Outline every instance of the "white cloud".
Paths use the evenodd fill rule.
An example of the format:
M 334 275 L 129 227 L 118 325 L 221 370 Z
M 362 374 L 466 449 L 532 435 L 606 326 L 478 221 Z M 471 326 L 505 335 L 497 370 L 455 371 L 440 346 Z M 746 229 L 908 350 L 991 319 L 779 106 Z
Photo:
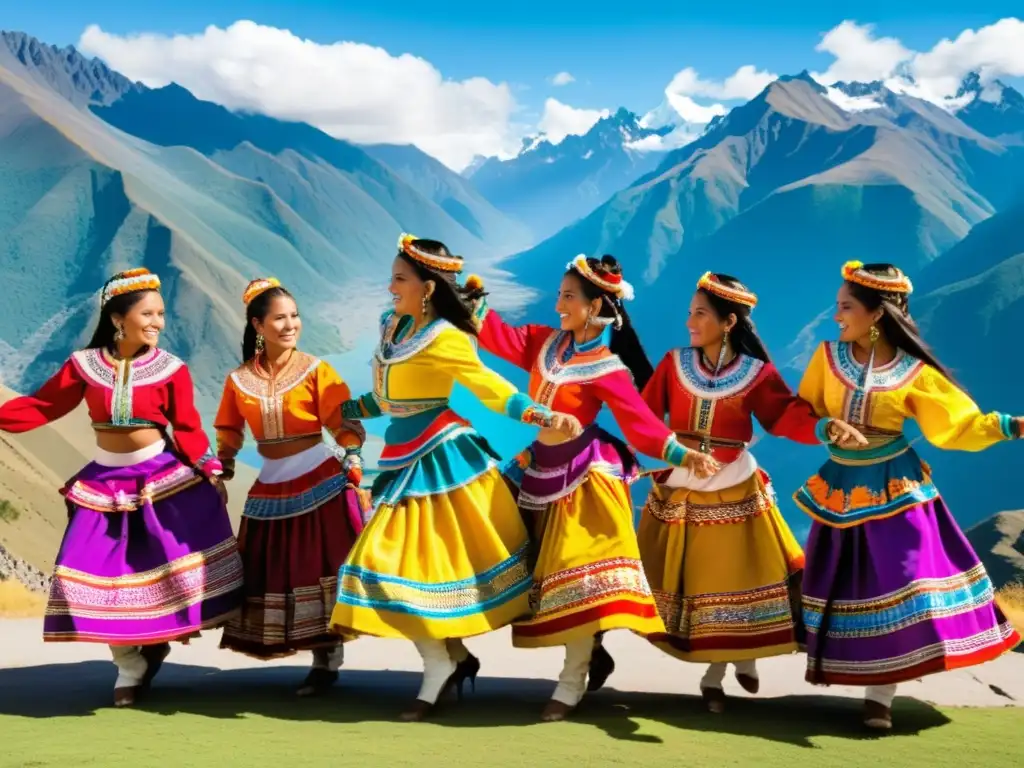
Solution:
M 956 94 L 965 76 L 972 72 L 979 73 L 982 87 L 981 99 L 997 99 L 999 88 L 992 82 L 999 77 L 1024 77 L 1024 21 L 1014 18 L 1006 18 L 977 30 L 965 29 L 954 40 L 942 39 L 928 52 L 911 51 L 895 38 L 875 38 L 873 25 L 859 25 L 852 21 L 844 21 L 825 35 L 815 50 L 831 53 L 836 58 L 826 72 L 812 75 L 821 83 L 829 85 L 837 81 L 883 81 L 891 90 L 915 96 L 954 110 L 973 99 L 971 94 L 956 99 Z
M 562 71 L 553 76 L 550 81 L 553 86 L 564 86 L 576 81 L 572 74 L 566 71 Z
M 544 111 L 538 126 L 547 140 L 553 144 L 558 144 L 568 135 L 583 135 L 593 127 L 600 119 L 608 117 L 610 113 L 609 109 L 595 110 L 574 108 L 553 98 L 549 98 L 545 100 Z
M 666 89 L 666 93 L 670 92 L 682 96 L 701 96 L 724 100 L 749 100 L 758 94 L 778 76 L 764 70 L 758 70 L 752 65 L 745 65 L 721 82 L 702 80 L 694 68 L 688 67 L 677 73 Z
M 874 38 L 874 25 L 859 25 L 847 19 L 825 34 L 814 50 L 831 54 L 836 59 L 825 73 L 812 75 L 817 81 L 830 85 L 836 82 L 870 82 L 887 79 L 895 73 L 899 65 L 910 58 L 911 52 L 895 38 Z
M 834 103 L 846 112 L 851 112 L 866 111 L 879 108 L 883 106 L 873 95 L 851 96 L 832 86 L 826 87 L 827 97 Z
M 110 66 L 130 78 L 156 88 L 175 81 L 202 99 L 213 101 L 232 109 L 257 112 L 283 119 L 308 122 L 339 138 L 365 143 L 412 143 L 459 171 L 477 155 L 512 157 L 517 153 L 523 130 L 511 121 L 518 108 L 509 86 L 478 77 L 458 81 L 448 80 L 428 61 L 407 53 L 396 56 L 379 47 L 353 42 L 319 43 L 297 37 L 289 31 L 240 20 L 223 30 L 212 25 L 199 34 L 167 36 L 153 33 L 118 37 L 92 24 L 83 33 L 77 46 L 85 53 L 103 58 Z

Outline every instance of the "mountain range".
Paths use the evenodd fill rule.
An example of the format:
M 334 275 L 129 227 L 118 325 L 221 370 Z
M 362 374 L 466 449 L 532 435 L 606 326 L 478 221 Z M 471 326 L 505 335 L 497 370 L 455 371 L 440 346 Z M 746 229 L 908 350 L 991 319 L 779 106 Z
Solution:
M 399 231 L 442 239 L 486 277 L 492 304 L 524 319 L 551 322 L 554 293 L 567 260 L 577 253 L 618 255 L 639 295 L 629 308 L 652 360 L 684 341 L 685 299 L 705 269 L 736 274 L 762 297 L 754 317 L 785 376 L 794 387 L 816 341 L 835 336 L 830 317 L 842 261 L 895 261 L 915 278 L 912 308 L 927 337 L 983 408 L 1024 414 L 1023 365 L 1014 350 L 1024 311 L 1024 98 L 1011 87 L 966 77 L 953 111 L 875 83 L 820 84 L 806 73 L 778 78 L 754 98 L 694 132 L 695 141 L 669 151 L 652 151 L 683 125 L 621 109 L 581 135 L 557 142 L 534 136 L 512 160 L 485 159 L 458 175 L 413 146 L 360 146 L 334 138 L 311 126 L 237 112 L 198 99 L 177 84 L 148 89 L 72 49 L 50 47 L 22 33 L 0 35 L 0 261 L 9 291 L 0 315 L 0 365 L 4 384 L 23 393 L 39 385 L 93 330 L 99 285 L 115 270 L 142 264 L 161 274 L 171 318 L 163 343 L 191 364 L 204 417 L 209 421 L 227 370 L 236 364 L 243 315 L 240 294 L 251 277 L 273 273 L 297 294 L 304 316 L 303 348 L 331 358 L 354 389 L 369 386 L 367 360 Z M 923 449 L 954 512 L 968 524 L 1021 504 L 1011 480 L 1020 446 L 1001 446 L 976 456 Z M 767 438 L 757 449 L 798 532 L 803 524 L 785 500 L 821 459 L 806 448 Z M 474 407 L 471 417 L 499 441 L 526 439 Z M 525 376 L 496 362 L 495 368 L 525 387 Z

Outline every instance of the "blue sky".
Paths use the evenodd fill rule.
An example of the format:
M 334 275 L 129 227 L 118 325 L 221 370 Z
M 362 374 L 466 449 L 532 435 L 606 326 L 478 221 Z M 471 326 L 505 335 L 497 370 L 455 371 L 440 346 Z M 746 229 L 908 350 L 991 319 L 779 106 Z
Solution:
M 392 53 L 410 52 L 428 59 L 447 77 L 459 79 L 478 75 L 530 89 L 517 91 L 518 99 L 537 108 L 547 95 L 570 99 L 575 106 L 596 108 L 624 106 L 640 111 L 654 107 L 672 76 L 686 65 L 696 67 L 704 77 L 723 78 L 745 63 L 783 73 L 828 66 L 829 56 L 813 51 L 822 34 L 846 18 L 876 25 L 879 35 L 898 37 L 909 49 L 926 50 L 942 39 L 1020 12 L 1020 2 L 994 0 L 982 4 L 937 0 L 928 3 L 872 0 L 838 4 L 746 2 L 673 3 L 523 2 L 508 5 L 465 1 L 429 2 L 410 0 L 364 3 L 301 0 L 291 3 L 268 0 L 182 0 L 161 4 L 100 0 L 49 0 L 5 9 L 3 26 L 27 32 L 55 45 L 75 43 L 86 26 L 94 22 L 110 33 L 123 34 L 145 31 L 192 34 L 211 24 L 224 27 L 241 18 L 282 28 L 323 43 L 351 40 L 382 46 Z M 550 88 L 545 79 L 563 69 L 572 73 L 577 81 L 564 88 Z M 986 12 L 970 13 L 972 4 Z
M 57 45 L 76 44 L 89 25 L 99 25 L 90 47 L 122 73 L 156 87 L 174 80 L 202 98 L 229 106 L 312 123 L 337 136 L 359 142 L 413 143 L 459 170 L 476 154 L 512 156 L 525 136 L 543 131 L 553 138 L 585 131 L 604 109 L 628 108 L 640 114 L 659 107 L 675 74 L 693 67 L 690 85 L 673 90 L 686 104 L 671 108 L 697 129 L 711 118 L 708 109 L 723 111 L 758 92 L 774 74 L 794 74 L 804 69 L 833 76 L 834 55 L 814 50 L 825 34 L 845 21 L 872 27 L 861 40 L 846 38 L 845 72 L 867 72 L 862 62 L 885 52 L 884 37 L 903 52 L 928 52 L 943 38 L 955 39 L 966 29 L 981 29 L 1012 15 L 1020 1 L 988 0 L 984 13 L 972 13 L 970 3 L 935 0 L 931 3 L 869 0 L 846 5 L 733 1 L 655 6 L 643 3 L 521 2 L 512 5 L 402 0 L 369 3 L 259 0 L 179 0 L 173 3 L 51 0 L 5 9 L 3 24 Z M 960 57 L 993 57 L 1024 72 L 1015 50 L 1024 50 L 1024 23 L 1009 33 L 991 35 L 986 46 L 959 46 Z M 124 40 L 135 33 L 196 36 L 187 46 Z M 368 48 L 349 55 L 329 47 L 343 40 L 385 49 L 385 61 Z M 745 87 L 725 89 L 722 82 L 744 65 L 754 67 Z M 416 71 L 398 58 L 404 53 L 425 59 L 437 72 Z M 258 24 L 221 35 L 203 35 L 208 26 L 226 30 L 242 19 Z M 549 78 L 565 70 L 576 80 L 560 88 Z M 463 83 L 469 78 L 486 78 L 483 89 Z M 306 56 L 305 38 L 317 43 L 315 55 Z M 938 98 L 950 98 L 948 77 Z M 457 81 L 459 88 L 445 90 L 443 81 Z M 873 79 L 882 75 L 863 74 L 848 79 Z M 1019 87 L 1019 79 L 1002 78 Z

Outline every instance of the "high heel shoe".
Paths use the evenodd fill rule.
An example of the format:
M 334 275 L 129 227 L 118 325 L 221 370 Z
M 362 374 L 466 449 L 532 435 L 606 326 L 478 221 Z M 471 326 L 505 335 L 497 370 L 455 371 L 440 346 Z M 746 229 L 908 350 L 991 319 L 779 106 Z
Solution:
M 458 702 L 461 702 L 463 697 L 463 685 L 467 679 L 475 693 L 475 680 L 480 668 L 479 659 L 470 653 L 466 658 L 456 664 L 456 668 L 447 679 L 437 698 L 437 702 L 451 689 L 455 690 Z M 435 704 L 417 698 L 411 707 L 400 714 L 400 720 L 407 722 L 418 722 L 423 720 L 434 710 Z
M 589 665 L 587 687 L 588 692 L 596 691 L 603 687 L 607 679 L 615 669 L 614 659 L 601 643 L 597 643 L 594 648 Z

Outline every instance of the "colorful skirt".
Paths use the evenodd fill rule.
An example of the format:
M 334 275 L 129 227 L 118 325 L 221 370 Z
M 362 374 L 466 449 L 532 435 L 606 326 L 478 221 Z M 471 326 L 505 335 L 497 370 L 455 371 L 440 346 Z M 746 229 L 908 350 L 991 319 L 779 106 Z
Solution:
M 768 475 L 759 469 L 749 453 L 742 456 L 708 481 L 693 480 L 692 485 L 725 485 L 718 489 L 697 490 L 690 487 L 677 487 L 676 476 L 688 473 L 683 469 L 662 475 L 651 490 L 637 531 L 641 555 L 667 633 L 650 636 L 648 640 L 670 655 L 691 662 L 737 662 L 797 652 L 803 639 L 800 617 L 800 579 L 804 563 L 803 552 L 780 514 Z
M 57 558 L 44 621 L 44 640 L 51 642 L 83 641 L 120 645 L 147 645 L 187 639 L 202 630 L 222 626 L 238 609 L 242 596 L 242 565 L 226 509 L 215 487 L 159 444 L 133 453 L 130 466 L 108 466 L 118 461 L 116 455 L 106 454 L 87 465 L 61 489 L 69 510 L 69 520 Z
M 807 630 L 808 681 L 817 684 L 888 685 L 916 679 L 925 675 L 985 663 L 1014 648 L 1021 639 L 996 604 L 992 584 L 984 568 L 939 495 L 927 467 L 902 436 L 887 445 L 861 452 L 829 447 L 833 457 L 794 496 L 797 504 L 814 519 L 806 548 L 807 558 L 803 587 L 803 615 Z
M 637 458 L 625 444 L 594 424 L 575 439 L 556 446 L 533 443 L 505 472 L 510 485 L 518 489 L 517 503 L 533 534 L 533 584 L 530 616 L 513 624 L 513 645 L 525 648 L 558 646 L 612 629 L 627 629 L 644 636 L 665 631 L 641 562 L 634 528 L 629 483 L 636 477 Z
M 392 418 L 379 464 L 381 470 L 372 487 L 373 514 L 339 572 L 337 601 L 331 619 L 332 629 L 348 638 L 361 635 L 419 640 L 470 637 L 500 628 L 528 612 L 529 571 L 527 565 L 527 533 L 512 496 L 499 471 L 497 455 L 469 423 L 445 407 L 410 416 Z
M 330 617 L 337 595 L 337 574 L 362 528 L 364 511 L 356 489 L 348 485 L 338 460 L 326 445 L 322 443 L 285 459 L 265 460 L 259 476 L 248 493 L 238 536 L 245 576 L 245 597 L 240 615 L 226 625 L 220 646 L 260 659 L 283 657 L 304 650 L 337 645 L 339 638 L 330 631 Z

